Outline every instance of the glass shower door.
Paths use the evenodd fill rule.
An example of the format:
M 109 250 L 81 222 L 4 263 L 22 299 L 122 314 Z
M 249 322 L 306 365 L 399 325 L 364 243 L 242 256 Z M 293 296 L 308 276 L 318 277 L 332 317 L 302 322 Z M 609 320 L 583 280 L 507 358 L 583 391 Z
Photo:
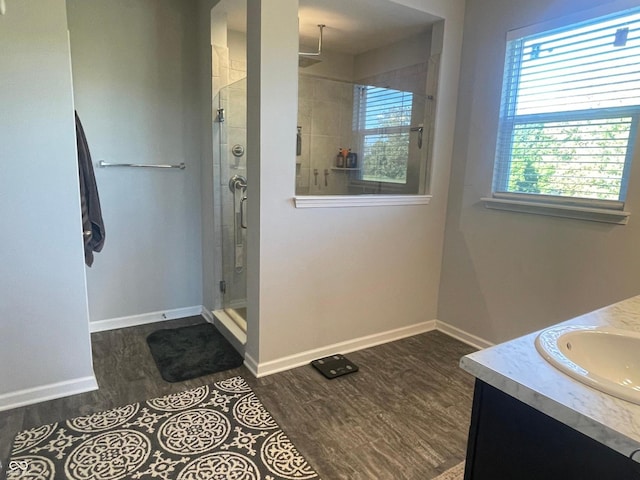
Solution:
M 217 118 L 220 128 L 220 170 L 221 216 L 222 278 L 221 289 L 223 309 L 242 330 L 246 331 L 246 216 L 249 193 L 247 187 L 246 144 L 246 78 L 222 88 L 219 95 Z

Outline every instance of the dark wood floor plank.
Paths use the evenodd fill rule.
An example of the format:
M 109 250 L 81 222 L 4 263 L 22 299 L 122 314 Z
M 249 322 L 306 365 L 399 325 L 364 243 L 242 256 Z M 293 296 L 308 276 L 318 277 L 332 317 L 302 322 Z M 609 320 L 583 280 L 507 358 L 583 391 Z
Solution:
M 92 334 L 94 369 L 99 385 L 99 390 L 0 413 L 0 460 L 6 465 L 14 435 L 21 430 L 184 390 L 238 375 L 242 375 L 296 446 L 325 480 L 429 480 L 464 459 L 474 379 L 458 368 L 459 359 L 474 349 L 439 332 L 432 332 L 348 354 L 348 358 L 360 367 L 360 372 L 328 381 L 309 365 L 257 379 L 244 367 L 183 382 L 170 384 L 162 380 L 147 347 L 146 336 L 159 328 L 171 328 L 203 322 L 201 316 Z

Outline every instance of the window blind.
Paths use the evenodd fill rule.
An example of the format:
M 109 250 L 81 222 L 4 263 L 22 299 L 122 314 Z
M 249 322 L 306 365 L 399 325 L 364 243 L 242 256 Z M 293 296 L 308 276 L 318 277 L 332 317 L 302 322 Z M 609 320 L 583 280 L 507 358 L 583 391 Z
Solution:
M 371 86 L 363 86 L 363 94 L 365 98 L 361 128 L 367 130 L 394 127 L 409 126 L 411 122 L 411 117 L 413 97 L 413 93 L 386 88 Z
M 547 32 L 514 39 L 508 42 L 506 58 L 494 178 L 494 191 L 606 200 L 624 200 L 627 179 L 640 109 L 640 8 Z
M 409 151 L 409 132 L 412 118 L 413 100 L 413 93 L 387 88 L 362 85 L 358 86 L 360 98 L 356 107 L 359 111 L 353 116 L 357 121 L 355 128 L 361 137 L 362 167 L 362 180 L 369 181 L 400 183 L 406 183 Z

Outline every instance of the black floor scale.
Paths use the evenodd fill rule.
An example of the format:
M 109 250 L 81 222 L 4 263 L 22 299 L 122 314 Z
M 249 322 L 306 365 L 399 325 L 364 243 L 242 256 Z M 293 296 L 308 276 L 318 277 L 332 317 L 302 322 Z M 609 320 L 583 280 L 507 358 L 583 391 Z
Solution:
M 315 368 L 327 378 L 332 379 L 344 375 L 358 371 L 358 367 L 341 354 L 336 354 L 331 356 L 326 357 L 312 361 L 311 365 Z

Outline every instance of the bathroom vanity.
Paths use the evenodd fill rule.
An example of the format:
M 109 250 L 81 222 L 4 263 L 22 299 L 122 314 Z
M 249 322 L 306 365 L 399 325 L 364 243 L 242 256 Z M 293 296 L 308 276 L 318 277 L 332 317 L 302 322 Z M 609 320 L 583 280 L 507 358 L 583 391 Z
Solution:
M 464 480 L 640 480 L 640 405 L 601 392 L 561 372 L 544 359 L 535 347 L 538 332 L 462 357 L 461 367 L 476 377 L 473 407 Z M 640 333 L 640 296 L 632 298 L 562 323 L 568 325 L 611 327 Z M 640 351 L 638 351 L 638 363 L 634 366 L 640 369 Z

